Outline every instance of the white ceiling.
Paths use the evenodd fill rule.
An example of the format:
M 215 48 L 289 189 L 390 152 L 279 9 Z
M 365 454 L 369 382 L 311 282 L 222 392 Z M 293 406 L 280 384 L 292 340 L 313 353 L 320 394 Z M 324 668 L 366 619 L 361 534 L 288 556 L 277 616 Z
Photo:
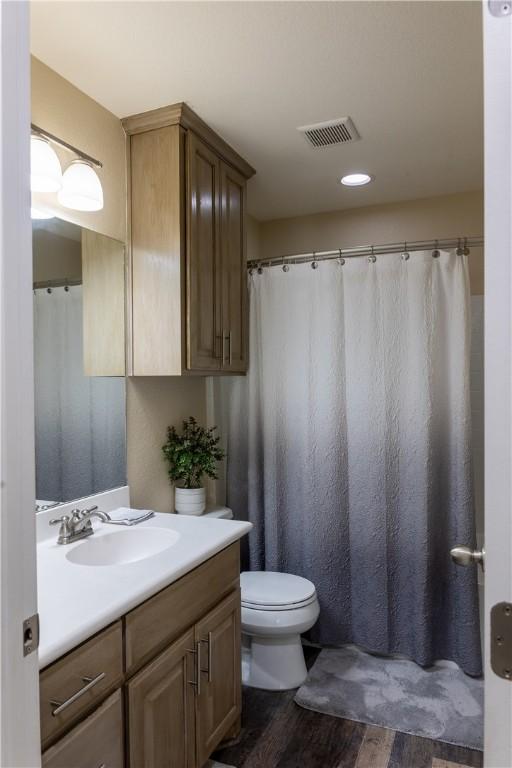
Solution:
M 482 188 L 482 72 L 481 5 L 475 2 L 32 2 L 32 53 L 119 117 L 184 100 L 255 167 L 258 175 L 250 182 L 249 211 L 262 220 Z M 351 115 L 362 138 L 356 143 L 323 149 L 311 149 L 296 128 L 301 125 Z M 376 178 L 368 187 L 344 190 L 338 182 L 340 175 L 357 170 L 366 170 Z

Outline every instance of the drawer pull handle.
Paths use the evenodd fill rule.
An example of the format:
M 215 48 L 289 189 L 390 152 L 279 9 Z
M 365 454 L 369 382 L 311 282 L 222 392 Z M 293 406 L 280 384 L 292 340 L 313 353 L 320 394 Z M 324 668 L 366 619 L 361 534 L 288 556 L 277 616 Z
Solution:
M 106 677 L 106 673 L 102 672 L 94 678 L 86 677 L 81 678 L 85 684 L 82 688 L 63 702 L 51 699 L 50 704 L 55 707 L 52 712 L 52 716 L 56 717 L 57 716 L 68 707 L 76 701 L 87 692 L 92 689 L 95 685 Z
M 208 643 L 208 670 L 202 670 L 203 672 L 207 672 L 208 676 L 208 682 L 211 683 L 212 681 L 212 633 L 211 630 L 208 634 L 208 638 L 204 639 L 200 639 L 202 643 Z
M 200 671 L 201 673 L 200 662 L 200 646 L 201 648 L 200 641 L 196 644 L 196 649 L 187 649 L 187 652 L 195 655 L 195 680 L 187 680 L 187 682 L 195 687 L 195 692 L 198 697 L 200 694 L 201 682 Z
M 220 344 L 221 350 L 219 354 L 215 354 L 216 359 L 218 359 L 222 360 L 223 356 L 224 343 L 223 338 L 223 334 L 219 334 L 215 336 L 216 342 L 216 347 L 218 346 L 216 341 L 220 341 Z

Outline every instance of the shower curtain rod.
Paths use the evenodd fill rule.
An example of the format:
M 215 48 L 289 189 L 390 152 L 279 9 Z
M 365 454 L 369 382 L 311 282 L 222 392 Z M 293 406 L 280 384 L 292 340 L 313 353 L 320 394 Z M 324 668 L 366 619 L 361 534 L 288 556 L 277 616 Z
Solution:
M 41 281 L 33 283 L 33 290 L 39 289 L 50 288 L 67 287 L 71 287 L 75 286 L 82 285 L 82 280 L 80 279 L 69 280 L 63 279 L 52 279 L 54 280 Z
M 433 257 L 438 255 L 437 250 L 456 248 L 458 255 L 467 255 L 471 247 L 483 246 L 484 242 L 483 235 L 473 237 L 464 237 L 418 241 L 402 241 L 395 243 L 376 245 L 368 245 L 345 249 L 339 249 L 284 255 L 265 259 L 251 260 L 246 263 L 249 270 L 259 268 L 311 262 L 315 263 L 326 260 L 341 259 L 367 257 L 372 261 L 379 255 L 401 252 L 407 259 L 410 252 L 426 250 L 433 250 Z

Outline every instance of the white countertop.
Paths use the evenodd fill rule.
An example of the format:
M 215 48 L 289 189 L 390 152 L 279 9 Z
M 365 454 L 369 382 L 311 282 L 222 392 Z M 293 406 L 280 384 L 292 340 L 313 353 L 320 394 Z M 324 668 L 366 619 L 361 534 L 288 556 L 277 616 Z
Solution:
M 249 532 L 253 526 L 247 522 L 156 513 L 154 518 L 128 529 L 123 526 L 115 526 L 94 522 L 95 533 L 90 537 L 69 545 L 57 545 L 57 528 L 52 529 L 53 537 L 40 542 L 37 547 L 38 581 L 38 605 L 40 624 L 39 667 L 43 668 L 115 620 Z M 68 560 L 66 556 L 71 550 L 87 542 L 115 531 L 136 531 L 145 528 L 164 528 L 177 532 L 181 536 L 175 545 L 159 553 L 138 561 L 119 565 L 78 565 Z

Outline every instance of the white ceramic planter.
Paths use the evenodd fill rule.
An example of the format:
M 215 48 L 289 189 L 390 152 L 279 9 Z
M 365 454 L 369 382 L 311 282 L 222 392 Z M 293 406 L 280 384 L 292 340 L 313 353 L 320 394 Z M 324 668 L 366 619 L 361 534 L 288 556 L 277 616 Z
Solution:
M 205 511 L 206 505 L 206 488 L 191 489 L 175 487 L 175 511 L 180 514 L 191 515 L 200 515 Z

